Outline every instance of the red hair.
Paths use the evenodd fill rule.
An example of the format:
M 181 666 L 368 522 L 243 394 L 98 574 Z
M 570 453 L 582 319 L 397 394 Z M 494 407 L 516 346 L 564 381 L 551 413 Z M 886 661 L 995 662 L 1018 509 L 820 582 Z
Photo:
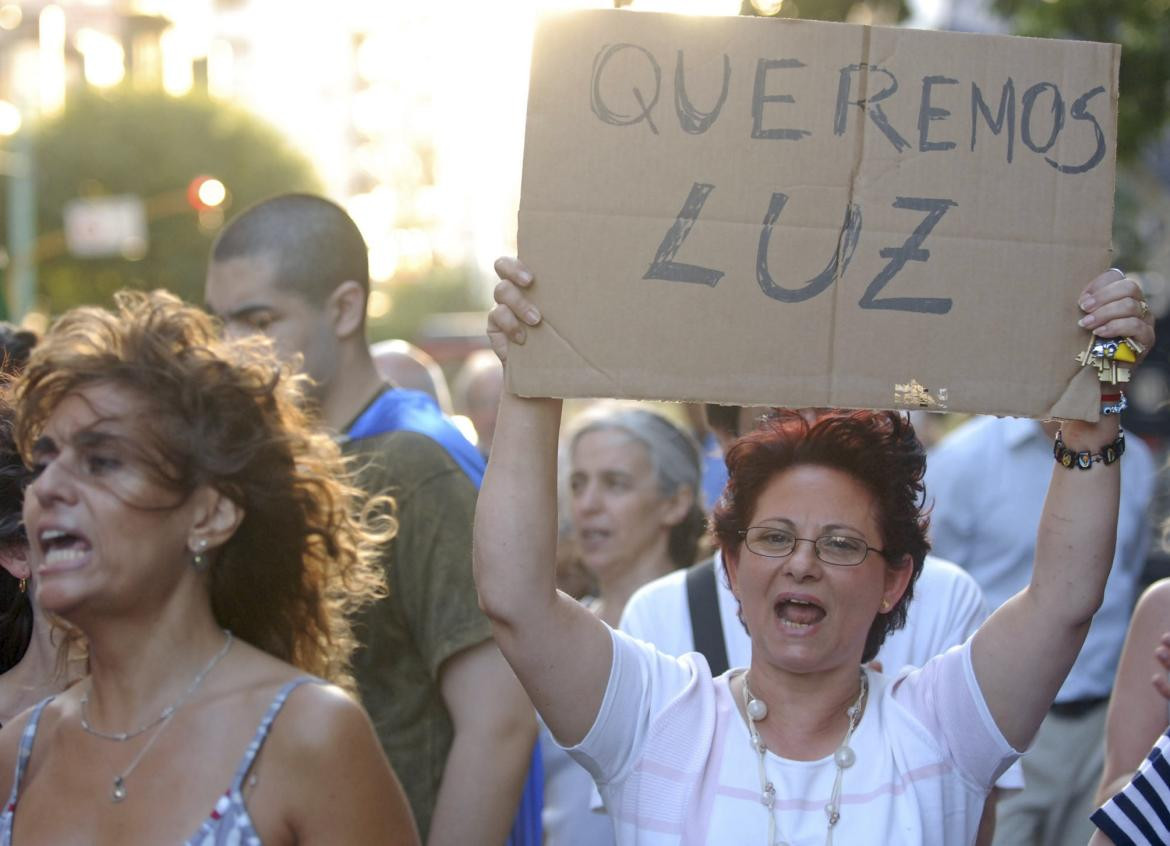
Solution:
M 726 457 L 729 480 L 713 515 L 713 532 L 724 553 L 725 568 L 729 550 L 737 550 L 742 542 L 739 532 L 749 527 L 762 491 L 778 475 L 795 466 L 812 465 L 838 469 L 861 483 L 874 498 L 887 566 L 901 569 L 909 558 L 914 572 L 903 596 L 889 612 L 877 615 L 869 631 L 862 659 L 864 663 L 873 660 L 888 634 L 904 626 L 913 588 L 930 547 L 926 536 L 929 522 L 924 506 L 925 451 L 907 417 L 897 412 L 831 411 L 810 422 L 794 411 L 782 411 L 731 446 Z

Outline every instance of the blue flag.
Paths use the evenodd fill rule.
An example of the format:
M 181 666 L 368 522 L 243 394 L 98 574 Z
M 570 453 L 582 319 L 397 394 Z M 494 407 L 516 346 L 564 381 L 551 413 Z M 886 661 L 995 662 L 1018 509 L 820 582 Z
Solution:
M 405 430 L 425 435 L 440 445 L 460 467 L 478 489 L 481 484 L 485 468 L 484 459 L 478 451 L 441 411 L 433 398 L 424 392 L 397 388 L 387 388 L 357 418 L 346 433 L 347 439 L 356 440 L 371 437 L 392 431 Z

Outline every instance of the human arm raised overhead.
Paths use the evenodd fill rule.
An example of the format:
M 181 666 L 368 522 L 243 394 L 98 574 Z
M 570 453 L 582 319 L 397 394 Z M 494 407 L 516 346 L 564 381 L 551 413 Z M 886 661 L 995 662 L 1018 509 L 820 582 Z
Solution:
M 1104 415 L 1095 423 L 1068 421 L 1062 424 L 1060 433 L 1062 448 L 1095 456 L 1085 471 L 1055 462 L 1038 529 L 1034 563 L 1029 584 L 997 610 L 974 637 L 971 656 L 977 679 L 992 714 L 1007 740 L 1018 750 L 1028 746 L 1080 651 L 1094 614 L 1101 604 L 1114 553 L 1120 492 L 1120 464 L 1112 458 L 1120 431 L 1117 415 Z M 1105 339 L 1129 337 L 1137 342 L 1139 360 L 1154 343 L 1153 321 L 1137 282 L 1112 269 L 1092 280 L 1079 299 L 1084 316 L 1080 324 Z
M 584 738 L 598 714 L 610 673 L 613 652 L 608 627 L 573 599 L 558 591 L 555 585 L 557 450 L 562 404 L 560 400 L 522 398 L 505 389 L 500 406 L 492 452 L 477 504 L 474 539 L 475 577 L 483 609 L 491 621 L 497 643 L 557 740 L 571 746 Z M 497 305 L 489 315 L 489 338 L 506 367 L 508 343 L 523 343 L 529 331 L 540 331 L 540 314 L 524 294 L 534 282 L 530 273 L 516 259 L 499 259 L 495 268 L 501 279 L 494 292 Z

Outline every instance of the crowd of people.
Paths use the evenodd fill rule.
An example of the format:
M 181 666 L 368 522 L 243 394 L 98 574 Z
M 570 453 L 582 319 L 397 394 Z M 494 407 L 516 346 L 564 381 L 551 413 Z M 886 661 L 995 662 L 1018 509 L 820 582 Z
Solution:
M 0 843 L 459 844 L 1033 844 L 1170 842 L 1170 808 L 1158 805 L 1170 736 L 1170 581 L 1152 585 L 1133 609 L 1153 532 L 1148 510 L 1157 471 L 1149 450 L 1110 414 L 1093 423 L 973 419 L 927 452 L 905 413 L 830 409 L 651 408 L 644 404 L 597 403 L 564 421 L 561 400 L 519 398 L 502 387 L 509 347 L 544 329 L 533 298 L 541 283 L 516 259 L 500 259 L 487 349 L 470 358 L 449 389 L 436 363 L 407 343 L 367 345 L 367 247 L 349 215 L 324 197 L 281 195 L 242 212 L 219 233 L 210 255 L 203 309 L 164 293 L 121 292 L 110 309 L 87 307 L 61 314 L 42 338 L 10 328 L 0 334 L 5 378 L 0 426 Z M 1154 323 L 1136 281 L 1112 270 L 1087 283 L 1078 303 L 1089 331 L 1151 349 Z

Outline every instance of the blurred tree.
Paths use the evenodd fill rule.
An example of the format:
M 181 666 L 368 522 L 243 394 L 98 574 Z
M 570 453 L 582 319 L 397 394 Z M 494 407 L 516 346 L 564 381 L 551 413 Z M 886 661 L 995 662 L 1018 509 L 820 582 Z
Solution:
M 420 329 L 428 318 L 437 313 L 486 311 L 489 303 L 471 267 L 453 267 L 435 266 L 424 274 L 413 276 L 405 274 L 398 274 L 391 285 L 383 289 L 391 299 L 390 308 L 382 315 L 371 315 L 368 322 L 368 334 L 371 341 L 387 339 L 402 339 L 418 343 Z
M 1015 32 L 1022 35 L 1070 38 L 1083 40 L 1120 43 L 1122 47 L 1119 81 L 1118 154 L 1121 160 L 1132 160 L 1148 141 L 1157 136 L 1170 118 L 1170 0 L 1044 0 L 991 0 L 994 9 L 1009 19 Z
M 78 304 L 108 302 L 114 292 L 126 286 L 141 289 L 166 288 L 190 302 L 201 303 L 208 249 L 225 215 L 278 192 L 321 190 L 314 168 L 276 130 L 242 109 L 195 94 L 176 99 L 163 93 L 121 89 L 110 93 L 72 92 L 62 116 L 31 131 L 37 170 L 38 235 L 38 309 L 53 315 Z M 68 254 L 63 233 L 63 208 L 71 199 L 124 194 L 138 195 L 145 203 L 149 240 L 144 254 L 105 258 L 80 258 Z M 188 197 L 194 179 L 209 175 L 221 181 L 228 191 L 222 203 L 211 209 Z M 0 232 L 4 231 L 5 210 L 0 203 Z

